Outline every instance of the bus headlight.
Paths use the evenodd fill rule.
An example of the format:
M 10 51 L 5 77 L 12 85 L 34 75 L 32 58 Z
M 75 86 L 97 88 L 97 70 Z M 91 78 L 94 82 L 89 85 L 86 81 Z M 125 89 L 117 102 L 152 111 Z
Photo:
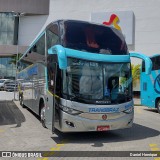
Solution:
M 128 109 L 122 112 L 125 112 L 123 113 L 129 114 L 133 112 L 133 107 L 132 107 Z
M 78 115 L 82 113 L 81 111 L 78 111 L 74 109 L 61 105 L 59 105 L 62 110 L 67 113 L 73 115 Z

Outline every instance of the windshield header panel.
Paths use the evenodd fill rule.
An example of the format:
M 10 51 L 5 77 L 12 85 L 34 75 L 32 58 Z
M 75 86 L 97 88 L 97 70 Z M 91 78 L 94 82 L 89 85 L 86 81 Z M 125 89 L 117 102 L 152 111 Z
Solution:
M 128 53 L 128 49 L 124 38 L 121 32 L 113 28 L 108 27 L 103 25 L 99 25 L 85 22 L 73 21 L 64 21 L 64 29 L 65 31 L 63 39 L 63 43 L 62 45 L 67 48 L 73 49 L 90 52 L 95 53 L 105 54 L 116 55 L 127 55 Z

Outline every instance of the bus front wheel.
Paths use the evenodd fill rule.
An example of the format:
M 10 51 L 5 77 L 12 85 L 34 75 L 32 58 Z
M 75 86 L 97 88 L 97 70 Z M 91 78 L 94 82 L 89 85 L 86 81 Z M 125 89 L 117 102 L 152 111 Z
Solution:
M 159 115 L 160 113 L 160 100 L 158 100 L 157 103 L 157 108 Z
M 41 102 L 40 105 L 41 110 L 40 113 L 41 122 L 43 127 L 46 128 L 45 121 L 45 107 L 44 102 Z

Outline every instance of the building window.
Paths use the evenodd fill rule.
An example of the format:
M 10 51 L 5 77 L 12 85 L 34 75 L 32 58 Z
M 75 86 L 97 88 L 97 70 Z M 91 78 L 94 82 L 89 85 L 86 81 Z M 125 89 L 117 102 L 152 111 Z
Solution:
M 14 17 L 12 13 L 0 13 L 0 45 L 6 44 L 9 45 L 14 45 L 17 41 L 17 32 L 18 26 L 17 28 L 18 23 L 18 19 Z
M 1 57 L 0 60 L 0 78 L 9 78 L 14 79 L 16 73 L 15 60 L 14 62 L 15 58 L 14 56 L 12 57 Z

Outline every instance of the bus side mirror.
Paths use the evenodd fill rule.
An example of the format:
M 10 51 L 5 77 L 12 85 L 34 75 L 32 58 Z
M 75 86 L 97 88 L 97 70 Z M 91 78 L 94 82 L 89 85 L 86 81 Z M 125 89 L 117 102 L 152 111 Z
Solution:
M 57 54 L 58 58 L 59 68 L 62 69 L 66 69 L 67 67 L 67 56 L 64 48 L 60 45 L 54 45 L 56 46 L 52 46 L 49 50 L 48 48 L 48 54 Z
M 144 60 L 145 64 L 145 72 L 146 74 L 150 74 L 152 69 L 152 63 L 151 59 L 147 56 L 141 53 L 132 52 L 131 54 L 130 52 L 130 57 L 140 58 L 140 59 Z

